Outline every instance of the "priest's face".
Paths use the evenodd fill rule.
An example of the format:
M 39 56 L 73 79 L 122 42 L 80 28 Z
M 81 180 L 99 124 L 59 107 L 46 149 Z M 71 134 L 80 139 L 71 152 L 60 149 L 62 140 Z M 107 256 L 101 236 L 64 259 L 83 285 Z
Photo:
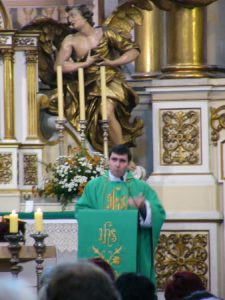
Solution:
M 128 155 L 126 154 L 120 154 L 112 153 L 109 159 L 109 168 L 113 176 L 114 175 L 116 177 L 120 177 L 124 175 L 127 170 L 129 163 L 128 159 Z

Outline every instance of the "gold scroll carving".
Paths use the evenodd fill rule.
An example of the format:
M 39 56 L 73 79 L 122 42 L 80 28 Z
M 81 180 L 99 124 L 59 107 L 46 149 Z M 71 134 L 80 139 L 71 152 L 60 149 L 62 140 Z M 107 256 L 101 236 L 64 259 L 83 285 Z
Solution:
M 162 152 L 161 159 L 161 164 L 166 165 L 179 165 L 188 165 L 199 164 L 201 163 L 200 140 L 200 130 L 199 126 L 200 116 L 200 110 L 172 110 L 162 111 L 161 114 L 162 130 L 161 134 L 162 138 L 161 145 Z
M 225 105 L 223 105 L 217 108 L 215 108 L 211 107 L 211 119 L 210 121 L 212 130 L 211 135 L 211 140 L 216 144 L 219 139 L 219 132 L 223 129 L 225 129 Z
M 193 272 L 200 276 L 205 286 L 208 287 L 209 277 L 208 279 L 209 269 L 209 232 L 200 232 L 196 233 L 192 232 L 185 233 L 179 232 L 165 232 L 166 233 L 161 234 L 157 250 L 155 254 L 155 267 L 157 279 L 157 284 L 159 289 L 163 289 L 168 278 L 176 272 L 181 271 L 188 271 Z
M 38 183 L 38 176 L 37 159 L 37 155 L 35 154 L 24 154 L 23 158 L 24 170 L 24 185 L 37 185 Z
M 12 153 L 0 153 L 0 184 L 7 184 L 11 183 L 12 179 Z

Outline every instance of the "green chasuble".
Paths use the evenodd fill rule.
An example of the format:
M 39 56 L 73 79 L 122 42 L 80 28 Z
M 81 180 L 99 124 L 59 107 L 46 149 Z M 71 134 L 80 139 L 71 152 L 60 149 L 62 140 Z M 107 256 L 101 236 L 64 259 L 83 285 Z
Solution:
M 151 228 L 142 227 L 138 229 L 137 261 L 137 272 L 147 276 L 155 284 L 154 263 L 154 251 L 157 245 L 160 233 L 160 230 L 165 218 L 165 212 L 154 190 L 150 188 L 148 184 L 141 180 L 135 179 L 129 171 L 125 181 L 109 181 L 108 171 L 104 175 L 92 180 L 87 184 L 81 198 L 76 202 L 75 218 L 79 209 L 104 209 L 113 210 L 136 209 L 133 207 L 128 206 L 128 197 L 136 197 L 141 193 L 149 203 L 151 208 Z M 127 232 L 129 235 L 129 224 L 127 224 Z

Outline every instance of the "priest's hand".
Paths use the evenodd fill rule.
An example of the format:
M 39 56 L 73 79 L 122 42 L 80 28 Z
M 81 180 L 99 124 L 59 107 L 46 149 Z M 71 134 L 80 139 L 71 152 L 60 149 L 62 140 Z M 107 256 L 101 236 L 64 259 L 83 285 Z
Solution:
M 145 199 L 143 195 L 141 194 L 137 195 L 139 196 L 134 197 L 130 197 L 128 198 L 128 202 L 129 206 L 136 207 L 137 209 L 141 209 L 145 208 Z

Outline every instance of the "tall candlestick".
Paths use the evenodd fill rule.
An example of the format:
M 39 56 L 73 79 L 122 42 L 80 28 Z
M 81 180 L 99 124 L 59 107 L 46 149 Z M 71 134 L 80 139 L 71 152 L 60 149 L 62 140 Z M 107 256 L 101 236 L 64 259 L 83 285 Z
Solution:
M 100 69 L 101 85 L 101 90 L 102 106 L 102 119 L 103 121 L 107 120 L 107 104 L 106 87 L 106 75 L 105 66 L 101 66 Z
M 62 66 L 58 65 L 57 68 L 57 81 L 58 97 L 58 116 L 59 120 L 64 120 L 64 111 L 63 94 L 63 87 L 62 70 Z
M 84 121 L 85 119 L 85 100 L 84 83 L 84 70 L 83 68 L 79 68 L 78 71 L 79 90 L 79 97 L 80 113 L 80 121 Z
M 12 233 L 18 233 L 18 215 L 15 210 L 12 210 L 12 212 L 9 217 L 9 232 Z
M 43 213 L 40 208 L 37 208 L 36 212 L 34 213 L 35 223 L 35 230 L 38 232 L 42 232 L 43 230 Z

